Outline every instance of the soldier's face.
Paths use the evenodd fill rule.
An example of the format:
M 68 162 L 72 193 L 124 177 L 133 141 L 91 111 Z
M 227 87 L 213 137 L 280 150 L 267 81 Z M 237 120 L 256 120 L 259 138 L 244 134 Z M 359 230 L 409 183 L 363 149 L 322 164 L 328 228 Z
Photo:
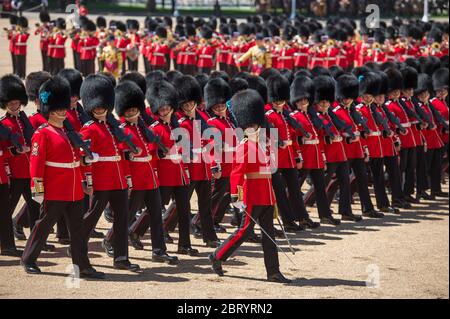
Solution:
M 409 98 L 413 96 L 414 90 L 411 88 L 410 88 L 403 90 L 403 92 L 404 96 Z
M 319 109 L 323 112 L 329 111 L 328 110 L 328 109 L 330 106 L 330 102 L 325 100 L 324 101 L 320 101 L 318 104 Z
M 383 95 L 377 95 L 375 98 L 375 103 L 379 105 L 384 104 L 385 100 L 385 96 Z
M 218 104 L 213 107 L 213 111 L 216 115 L 221 116 L 225 116 L 227 108 L 225 104 Z
M 193 114 L 195 111 L 197 105 L 195 101 L 190 101 L 182 104 L 181 108 L 185 114 L 189 116 Z
M 15 100 L 8 102 L 6 106 L 9 112 L 13 114 L 17 114 L 20 111 L 21 107 L 21 102 L 18 100 Z
M 107 109 L 103 107 L 98 107 L 93 110 L 93 116 L 98 119 L 101 119 L 105 117 L 107 113 Z
M 165 118 L 163 117 L 167 117 L 171 115 L 172 114 L 172 110 L 173 110 L 171 106 L 164 106 L 159 108 L 158 113 L 159 116 Z
M 448 89 L 439 89 L 441 90 L 437 90 L 436 93 L 437 97 L 441 99 L 445 99 L 448 95 Z
M 428 103 L 430 96 L 430 94 L 428 90 L 427 90 L 423 92 L 422 92 L 417 96 L 420 102 L 424 103 Z
M 302 111 L 307 111 L 308 105 L 309 107 L 309 100 L 304 98 L 302 99 L 301 99 L 297 102 L 296 103 L 297 110 L 298 109 Z
M 140 113 L 139 109 L 134 107 L 129 109 L 125 112 L 124 117 L 125 117 L 127 121 L 136 121 L 140 114 Z
M 391 91 L 389 94 L 389 95 L 392 99 L 396 99 L 400 98 L 401 92 L 400 90 L 393 90 L 395 91 Z
M 345 106 L 349 106 L 353 101 L 354 100 L 350 98 L 346 98 L 342 100 L 342 102 L 344 105 Z
M 374 96 L 370 94 L 364 94 L 362 97 L 363 102 L 366 104 L 371 104 L 373 102 L 374 98 Z
M 62 110 L 57 110 L 49 113 L 49 121 L 59 123 L 61 123 L 66 119 L 67 115 L 67 110 L 65 109 L 60 109 Z

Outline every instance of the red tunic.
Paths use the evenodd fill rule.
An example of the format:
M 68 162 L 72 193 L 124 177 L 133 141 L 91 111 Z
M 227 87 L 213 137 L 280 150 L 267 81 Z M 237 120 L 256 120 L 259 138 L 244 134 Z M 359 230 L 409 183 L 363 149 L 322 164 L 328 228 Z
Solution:
M 270 158 L 266 149 L 262 149 L 259 143 L 245 139 L 238 145 L 233 164 L 230 178 L 231 190 L 231 195 L 238 195 L 238 188 L 242 187 L 244 197 L 243 202 L 250 210 L 254 206 L 271 206 L 275 205 L 276 201 L 272 186 Z M 259 178 L 252 178 L 256 175 L 259 175 Z M 257 160 L 255 161 L 255 156 Z
M 53 58 L 65 58 L 66 54 L 65 49 L 65 43 L 67 39 L 67 37 L 61 33 L 59 33 L 54 36 L 52 41 L 50 45 L 48 46 L 52 48 L 50 56 Z
M 15 35 L 13 40 L 14 42 L 14 55 L 26 55 L 27 53 L 27 42 L 29 38 L 29 34 L 27 33 L 19 33 Z
M 276 162 L 278 168 L 296 168 L 296 159 L 300 157 L 298 153 L 299 149 L 298 143 L 296 139 L 296 133 L 294 129 L 289 125 L 282 113 L 274 110 L 272 108 L 266 112 L 266 116 L 267 120 L 278 132 L 278 139 L 285 142 L 283 143 L 288 146 L 284 148 L 278 148 L 277 153 Z
M 397 138 L 393 136 L 391 137 L 386 137 L 382 136 L 381 138 L 381 142 L 383 150 L 384 157 L 391 157 L 396 156 L 398 155 L 396 149 L 395 151 L 394 139 L 396 139 Z M 387 116 L 385 112 L 381 106 L 377 106 L 377 110 L 380 115 L 386 120 L 388 120 Z M 381 132 L 383 129 L 382 125 L 378 125 L 378 128 Z
M 93 163 L 91 169 L 92 173 L 93 187 L 94 191 L 121 190 L 127 189 L 127 185 L 126 176 L 124 171 L 121 150 L 107 123 L 102 121 L 94 120 L 85 124 L 82 128 L 80 133 L 85 141 L 90 141 L 91 151 L 95 153 L 99 154 L 100 158 L 99 162 Z
M 207 45 L 197 49 L 197 54 L 198 58 L 197 67 L 202 68 L 213 68 L 214 66 L 214 60 L 213 60 L 215 52 L 215 48 L 211 45 Z
M 435 125 L 435 129 L 426 129 L 422 131 L 425 141 L 427 149 L 437 149 L 441 148 L 445 145 L 444 144 L 438 131 L 438 127 L 435 119 L 429 107 L 429 105 L 421 104 L 422 108 L 428 115 L 432 120 Z
M 39 112 L 35 112 L 30 116 L 29 117 L 30 122 L 34 129 L 35 130 L 37 130 L 42 125 L 47 123 L 47 119 Z
M 318 131 L 319 136 L 322 149 L 324 149 L 325 153 L 326 161 L 329 163 L 334 163 L 343 162 L 347 161 L 347 157 L 345 152 L 344 143 L 344 138 L 333 123 L 329 115 L 328 114 L 319 112 L 318 115 L 322 120 L 325 125 L 329 125 L 331 122 L 331 130 L 335 136 L 335 141 L 327 141 L 326 136 L 326 132 L 322 129 Z
M 54 127 L 50 125 L 46 124 L 36 131 L 32 139 L 32 150 L 30 158 L 30 166 L 31 178 L 42 179 L 44 186 L 44 199 L 54 201 L 64 201 L 73 202 L 81 200 L 85 197 L 82 187 L 82 176 L 80 166 L 80 151 L 72 146 L 64 130 L 64 129 Z M 62 164 L 73 166 L 71 167 L 57 167 Z M 35 185 L 33 179 L 30 187 Z
M 381 143 L 382 135 L 382 131 L 380 131 L 373 116 L 369 106 L 364 104 L 360 104 L 355 107 L 359 110 L 363 117 L 367 119 L 367 125 L 371 132 L 371 134 L 365 138 L 366 144 L 368 148 L 370 157 L 373 158 L 380 158 L 384 157 L 382 142 Z
M 319 136 L 313 125 L 312 121 L 307 113 L 298 111 L 294 111 L 291 115 L 294 119 L 298 121 L 310 135 L 310 140 L 304 140 L 300 143 L 299 148 L 301 152 L 303 160 L 303 169 L 324 169 L 324 151 L 321 146 Z M 302 137 L 300 132 L 297 132 L 298 136 Z
M 234 133 L 235 127 L 231 121 L 228 117 L 213 117 L 208 120 L 208 125 L 212 126 L 219 130 L 221 135 L 223 144 L 222 151 L 222 155 L 215 155 L 216 161 L 221 158 L 221 162 L 220 162 L 222 173 L 221 172 L 222 177 L 230 177 L 232 166 L 233 157 L 236 150 L 237 141 L 236 137 Z
M 167 62 L 166 61 L 166 56 L 170 53 L 170 49 L 167 45 L 163 44 L 155 43 L 157 44 L 154 44 L 152 49 L 151 52 L 151 57 L 150 64 L 154 66 L 165 66 Z
M 430 101 L 434 107 L 442 116 L 446 122 L 447 126 L 449 123 L 449 109 L 445 101 L 443 101 L 437 98 L 434 98 L 430 100 Z M 448 145 L 449 139 L 449 132 L 445 133 L 443 132 L 443 128 L 441 124 L 438 125 L 438 126 L 440 133 L 441 138 L 444 143 Z
M 78 44 L 78 48 L 80 53 L 80 59 L 83 60 L 94 60 L 96 57 L 96 53 L 97 47 L 99 44 L 99 40 L 97 37 L 91 36 L 90 37 L 83 39 L 80 40 Z
M 167 123 L 161 123 L 160 121 L 156 121 L 151 127 L 155 134 L 159 137 L 161 141 L 170 151 L 165 157 L 158 160 L 157 168 L 160 185 L 169 187 L 174 186 L 184 186 L 189 185 L 189 178 L 186 172 L 186 168 L 182 160 L 182 149 L 175 144 L 175 140 L 172 131 L 172 126 Z
M 309 56 L 310 58 L 309 51 L 309 46 L 301 46 L 301 47 L 297 49 L 297 51 L 294 55 L 295 58 L 294 63 L 295 67 L 298 68 L 307 68 L 309 64 Z
M 159 182 L 155 170 L 154 165 L 157 161 L 156 150 L 157 152 L 157 146 L 153 143 L 148 143 L 138 126 L 126 122 L 122 127 L 127 135 L 132 135 L 132 142 L 143 151 L 139 156 L 134 156 L 132 159 L 123 161 L 124 171 L 127 176 L 131 176 L 133 188 L 133 190 L 152 190 L 159 187 Z M 127 150 L 128 146 L 124 144 L 120 144 L 119 147 L 122 150 Z
M 7 163 L 10 169 L 12 178 L 23 179 L 30 178 L 30 153 L 20 154 L 13 156 L 10 149 L 12 146 L 10 142 L 8 141 L 5 146 L 9 149 L 8 152 L 11 157 L 8 158 Z M 19 142 L 23 145 L 27 144 L 24 138 L 24 126 L 19 117 L 13 116 L 7 113 L 0 121 L 3 125 L 9 128 L 12 132 L 17 134 L 19 138 Z
M 281 69 L 285 68 L 286 69 L 293 70 L 294 66 L 294 57 L 295 49 L 290 47 L 287 47 L 280 50 L 278 56 L 276 67 L 277 69 Z
M 393 101 L 389 100 L 385 104 L 389 111 L 391 111 L 399 119 L 401 124 L 404 126 L 407 131 L 406 135 L 401 134 L 400 137 L 401 144 L 403 149 L 417 147 L 419 143 L 416 141 L 412 127 L 416 125 L 411 123 L 415 121 L 415 119 L 410 119 L 407 114 L 398 101 Z M 391 123 L 392 128 L 395 130 L 395 126 Z
M 358 127 L 354 121 L 350 114 L 350 110 L 349 109 L 339 105 L 337 105 L 333 110 L 337 117 L 348 125 L 352 127 L 353 134 L 359 135 L 359 131 Z M 344 143 L 345 152 L 348 159 L 360 159 L 364 158 L 364 154 L 362 142 L 359 140 L 349 143 Z

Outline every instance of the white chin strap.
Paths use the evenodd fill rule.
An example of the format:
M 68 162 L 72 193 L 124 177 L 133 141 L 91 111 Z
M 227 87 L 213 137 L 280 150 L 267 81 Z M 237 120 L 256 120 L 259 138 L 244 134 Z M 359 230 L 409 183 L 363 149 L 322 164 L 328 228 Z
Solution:
M 15 111 L 11 110 L 8 106 L 7 109 L 6 107 L 7 111 L 10 111 L 8 112 L 14 115 L 19 113 L 21 109 L 22 108 L 20 108 Z
M 97 118 L 106 116 L 108 111 L 106 109 L 106 111 L 100 114 L 93 112 L 94 117 Z
M 125 119 L 129 121 L 134 120 L 140 116 L 140 112 L 137 112 L 136 114 L 129 117 L 125 117 L 127 118 Z

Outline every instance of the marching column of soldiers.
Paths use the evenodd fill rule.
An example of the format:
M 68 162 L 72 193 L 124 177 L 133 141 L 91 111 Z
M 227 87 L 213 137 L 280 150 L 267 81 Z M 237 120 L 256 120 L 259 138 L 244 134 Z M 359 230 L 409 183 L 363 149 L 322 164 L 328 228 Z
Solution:
M 199 252 L 191 245 L 191 235 L 203 240 L 207 248 L 216 249 L 209 256 L 212 270 L 221 277 L 225 274 L 222 265 L 245 241 L 262 243 L 268 281 L 290 283 L 280 271 L 276 239 L 327 225 L 338 227 L 343 222 L 363 223 L 366 218 L 382 219 L 386 214 L 401 214 L 420 203 L 448 197 L 441 187 L 448 172 L 448 76 L 448 23 L 393 20 L 377 29 L 357 28 L 355 22 L 348 19 L 329 19 L 325 26 L 314 20 L 298 16 L 293 22 L 268 15 L 251 17 L 239 25 L 232 19 L 208 20 L 179 17 L 173 29 L 171 19 L 146 18 L 144 33 L 136 20 L 107 22 L 102 16 L 94 23 L 85 17 L 80 27 L 67 33 L 64 19 L 53 21 L 44 13 L 36 34 L 40 34 L 43 70 L 25 75 L 27 23 L 19 18 L 15 27 L 8 31 L 15 73 L 0 77 L 0 107 L 7 113 L 0 121 L 0 232 L 1 254 L 20 258 L 24 270 L 31 274 L 41 273 L 37 260 L 42 250 L 51 251 L 55 248 L 46 242 L 56 224 L 56 236 L 80 271 L 80 277 L 102 279 L 106 275 L 94 269 L 88 259 L 89 238 L 103 238 L 103 247 L 116 269 L 140 272 L 140 266 L 129 261 L 129 242 L 135 250 L 144 250 L 143 237 L 150 228 L 153 261 L 175 265 L 182 261 L 168 254 L 166 244 L 176 242 L 171 236 L 178 226 L 177 255 L 198 256 Z M 65 40 L 71 37 L 76 68 L 64 68 Z M 231 214 L 231 224 L 238 229 L 222 242 L 216 234 L 226 232 L 223 225 L 226 214 Z M 94 230 L 102 215 L 113 225 L 106 235 Z M 352 207 L 356 194 L 359 199 L 362 215 L 354 214 Z M 198 214 L 192 214 L 191 198 L 195 191 L 198 201 Z M 27 104 L 35 105 L 37 112 L 28 117 L 23 110 Z M 146 71 L 145 76 L 137 72 L 141 53 Z M 15 240 L 27 240 L 24 252 L 16 248 Z M 308 210 L 315 205 L 320 220 L 314 220 Z M 26 203 L 13 218 L 21 195 Z M 338 212 L 333 212 L 330 205 L 338 197 Z M 22 230 L 30 227 L 28 240 Z M 253 231 L 258 223 L 261 237 Z

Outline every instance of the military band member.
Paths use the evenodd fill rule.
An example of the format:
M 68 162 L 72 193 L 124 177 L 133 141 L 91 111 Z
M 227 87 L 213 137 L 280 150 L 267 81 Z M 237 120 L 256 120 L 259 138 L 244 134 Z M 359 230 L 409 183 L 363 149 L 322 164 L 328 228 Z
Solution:
M 138 69 L 139 54 L 139 50 L 141 43 L 141 39 L 138 33 L 139 29 L 139 22 L 136 20 L 129 20 L 127 25 L 128 31 L 128 35 L 129 43 L 127 47 L 127 53 L 128 71 L 137 71 Z
M 108 202 L 114 213 L 114 241 L 110 243 L 104 240 L 103 244 L 106 251 L 113 249 L 114 263 L 114 268 L 128 270 L 135 272 L 141 270 L 138 265 L 130 263 L 128 256 L 128 188 L 131 177 L 125 175 L 122 162 L 123 161 L 116 130 L 108 119 L 114 107 L 114 86 L 108 78 L 102 75 L 90 75 L 84 81 L 80 90 L 81 99 L 86 112 L 92 116 L 93 120 L 85 124 L 80 132 L 84 140 L 89 141 L 92 152 L 98 154 L 98 161 L 92 164 L 91 170 L 86 170 L 87 192 L 93 196 L 90 208 L 83 218 L 83 236 L 89 238 Z M 89 182 L 92 177 L 92 184 Z
M 97 47 L 98 71 L 99 69 L 100 71 L 104 69 L 104 61 L 100 59 L 103 49 L 107 44 L 107 39 L 109 34 L 110 34 L 108 30 L 106 29 L 107 27 L 106 20 L 103 16 L 99 16 L 96 21 L 97 28 L 96 35 L 96 36 L 99 40 L 99 44 Z
M 244 131 L 245 137 L 238 146 L 233 163 L 232 173 L 230 178 L 231 184 L 232 202 L 241 206 L 245 213 L 241 225 L 210 257 L 212 268 L 219 276 L 223 276 L 222 262 L 226 261 L 240 246 L 253 229 L 257 220 L 262 228 L 262 243 L 268 282 L 288 283 L 292 282 L 280 273 L 277 248 L 275 243 L 273 222 L 275 199 L 272 187 L 271 178 L 272 172 L 270 156 L 270 151 L 260 138 L 261 127 L 265 127 L 264 102 L 257 91 L 247 89 L 236 94 L 231 101 L 233 112 L 236 117 L 239 127 Z M 256 163 L 250 159 L 256 155 Z
M 28 20 L 24 17 L 19 17 L 17 21 L 17 26 L 16 31 L 13 37 L 14 47 L 14 51 L 13 51 L 15 62 L 15 66 L 16 70 L 15 72 L 21 79 L 25 79 L 26 75 L 26 65 L 27 47 L 27 43 L 30 35 L 28 32 Z
M 250 72 L 255 75 L 259 75 L 264 70 L 268 68 L 272 67 L 272 56 L 266 47 L 263 36 L 258 34 L 256 37 L 256 42 L 254 46 L 248 49 L 242 56 L 238 58 L 237 63 L 239 69 L 242 63 L 248 60 L 251 60 Z
M 121 51 L 116 47 L 116 40 L 114 35 L 108 35 L 106 42 L 106 46 L 103 48 L 98 61 L 102 61 L 103 69 L 102 71 L 109 73 L 117 79 L 124 73 L 122 71 L 123 63 L 122 59 L 123 55 Z
M 48 47 L 49 67 L 51 75 L 56 75 L 60 70 L 64 69 L 66 53 L 65 48 L 65 44 L 67 37 L 65 31 L 66 27 L 66 23 L 64 19 L 58 18 L 52 33 L 50 37 Z
M 49 72 L 50 71 L 48 63 L 49 62 L 47 53 L 48 51 L 48 39 L 50 35 L 51 31 L 50 20 L 50 16 L 48 12 L 46 11 L 41 11 L 39 14 L 40 21 L 43 25 L 36 24 L 37 28 L 35 31 L 35 35 L 39 35 L 40 37 L 40 46 L 42 61 L 42 70 L 45 71 Z
M 95 62 L 97 47 L 99 44 L 99 39 L 95 35 L 96 30 L 96 26 L 94 22 L 87 20 L 82 27 L 83 31 L 80 35 L 80 39 L 78 43 L 78 50 L 80 53 L 80 69 L 81 73 L 86 77 L 91 74 L 95 73 Z
M 26 245 L 22 259 L 22 264 L 26 272 L 30 274 L 38 274 L 42 271 L 37 267 L 36 261 L 45 244 L 52 227 L 63 214 L 68 221 L 70 236 L 72 262 L 77 267 L 81 278 L 87 278 L 104 279 L 104 274 L 95 270 L 89 262 L 87 248 L 83 234 L 83 217 L 82 202 L 83 196 L 80 165 L 82 160 L 79 149 L 72 145 L 64 129 L 63 123 L 66 112 L 70 105 L 70 87 L 67 81 L 56 77 L 49 80 L 42 85 L 39 92 L 39 97 L 42 114 L 48 119 L 48 123 L 40 127 L 33 136 L 32 143 L 32 149 L 30 157 L 30 172 L 32 180 L 31 186 L 34 199 L 40 202 L 44 202 L 43 211 L 31 233 L 30 237 Z

